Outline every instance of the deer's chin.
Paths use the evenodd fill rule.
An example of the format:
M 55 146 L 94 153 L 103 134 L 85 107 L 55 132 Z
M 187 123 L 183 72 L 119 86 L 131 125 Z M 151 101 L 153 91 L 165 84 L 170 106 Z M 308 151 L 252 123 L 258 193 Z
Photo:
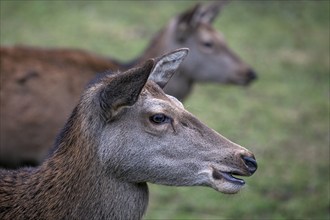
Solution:
M 230 172 L 226 172 L 220 171 L 216 169 L 212 169 L 212 176 L 209 178 L 211 178 L 212 186 L 214 189 L 220 192 L 228 194 L 232 194 L 236 193 L 245 185 L 245 181 L 234 176 L 232 175 L 238 175 L 240 174 Z
M 244 86 L 242 87 L 246 86 L 250 85 L 248 84 L 251 84 L 244 79 L 237 79 L 233 80 L 230 80 L 226 81 L 226 84 L 231 85 Z
M 251 80 L 246 78 L 240 77 L 241 78 L 236 77 L 238 78 L 230 78 L 225 81 L 224 84 L 233 85 L 241 86 L 246 87 L 250 85 L 254 80 Z

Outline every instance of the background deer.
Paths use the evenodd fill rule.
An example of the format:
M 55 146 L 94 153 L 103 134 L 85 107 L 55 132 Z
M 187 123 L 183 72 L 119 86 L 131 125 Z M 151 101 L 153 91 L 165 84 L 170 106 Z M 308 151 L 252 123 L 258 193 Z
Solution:
M 177 74 L 171 79 L 165 88 L 165 92 L 182 100 L 189 94 L 195 82 L 208 82 L 229 83 L 241 85 L 247 85 L 256 78 L 255 72 L 233 52 L 228 47 L 221 33 L 217 32 L 211 25 L 223 4 L 218 2 L 210 5 L 198 5 L 172 19 L 154 38 L 148 47 L 140 57 L 129 63 L 121 63 L 115 60 L 99 56 L 85 51 L 69 49 L 41 49 L 25 47 L 4 47 L 0 48 L 1 69 L 0 108 L 1 112 L 0 117 L 1 122 L 0 129 L 0 166 L 13 168 L 23 164 L 36 165 L 44 158 L 56 135 L 77 102 L 82 91 L 87 82 L 93 78 L 97 72 L 102 72 L 108 69 L 117 70 L 124 70 L 151 57 L 155 57 L 177 48 L 184 47 L 190 48 L 190 55 L 180 67 Z
M 141 219 L 146 209 L 148 201 L 148 187 L 146 182 L 176 186 L 207 186 L 224 193 L 236 193 L 244 185 L 244 181 L 232 176 L 232 174 L 250 176 L 256 171 L 257 167 L 253 154 L 244 148 L 228 140 L 203 124 L 185 109 L 178 100 L 165 94 L 162 89 L 187 54 L 187 49 L 180 49 L 156 59 L 148 60 L 143 66 L 129 70 L 121 74 L 108 74 L 90 84 L 83 94 L 58 138 L 56 151 L 38 168 L 25 168 L 13 171 L 0 170 L 0 219 Z

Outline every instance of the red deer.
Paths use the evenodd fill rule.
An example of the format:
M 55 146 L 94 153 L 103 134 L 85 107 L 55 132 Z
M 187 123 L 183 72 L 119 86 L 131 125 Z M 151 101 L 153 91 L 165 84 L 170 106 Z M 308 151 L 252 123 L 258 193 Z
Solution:
M 211 24 L 223 4 L 216 3 L 209 5 L 198 5 L 172 19 L 167 26 L 156 35 L 149 46 L 140 57 L 128 64 L 124 64 L 115 60 L 84 51 L 71 49 L 42 49 L 18 46 L 14 47 L 2 47 L 0 51 L 1 69 L 0 108 L 1 112 L 0 117 L 1 122 L 0 133 L 0 166 L 15 168 L 23 164 L 37 164 L 41 162 L 52 145 L 54 138 L 77 102 L 82 91 L 87 82 L 93 78 L 97 72 L 102 72 L 108 69 L 115 70 L 124 70 L 151 57 L 155 57 L 180 47 L 186 47 L 190 49 L 190 54 L 180 67 L 177 74 L 171 79 L 165 88 L 165 92 L 176 97 L 181 100 L 187 96 L 196 82 L 208 82 L 229 83 L 243 85 L 249 84 L 256 76 L 251 68 L 229 49 L 221 34 L 214 29 Z
M 108 74 L 96 80 L 87 87 L 57 140 L 57 149 L 37 168 L 23 168 L 16 170 L 8 170 L 0 169 L 0 219 L 6 220 L 21 219 L 141 219 L 146 210 L 148 202 L 148 182 L 152 183 L 175 186 L 207 186 L 224 193 L 237 193 L 246 182 L 232 175 L 250 176 L 257 170 L 257 164 L 252 152 L 230 141 L 206 126 L 185 109 L 177 99 L 166 94 L 161 90 L 187 54 L 188 49 L 181 49 L 155 59 L 150 59 L 141 66 L 119 74 Z

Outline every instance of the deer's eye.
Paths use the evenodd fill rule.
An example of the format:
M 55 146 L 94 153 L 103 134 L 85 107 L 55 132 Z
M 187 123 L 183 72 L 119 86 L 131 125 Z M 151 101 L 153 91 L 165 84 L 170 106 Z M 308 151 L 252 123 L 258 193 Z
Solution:
M 208 41 L 207 42 L 203 42 L 202 45 L 207 48 L 212 48 L 213 47 L 213 43 Z
M 156 124 L 161 124 L 165 123 L 170 122 L 171 119 L 165 115 L 163 114 L 156 114 L 150 117 L 150 121 Z

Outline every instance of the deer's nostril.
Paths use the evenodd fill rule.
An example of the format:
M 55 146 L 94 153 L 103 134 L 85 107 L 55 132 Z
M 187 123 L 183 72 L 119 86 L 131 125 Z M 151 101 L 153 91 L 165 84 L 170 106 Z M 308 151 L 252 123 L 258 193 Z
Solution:
M 249 71 L 248 69 L 247 76 L 250 82 L 251 81 L 256 80 L 257 79 L 257 75 L 255 71 L 251 69 Z
M 256 171 L 258 166 L 257 167 L 257 163 L 255 159 L 251 157 L 245 156 L 242 157 L 242 158 L 249 171 L 251 174 L 251 175 Z

